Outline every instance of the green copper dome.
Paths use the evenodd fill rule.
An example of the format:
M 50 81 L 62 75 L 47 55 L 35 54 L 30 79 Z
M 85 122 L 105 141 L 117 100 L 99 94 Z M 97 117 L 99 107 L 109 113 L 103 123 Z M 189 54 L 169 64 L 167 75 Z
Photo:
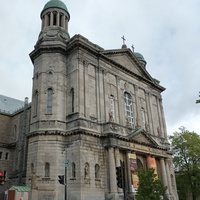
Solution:
M 145 61 L 145 60 L 142 54 L 138 53 L 139 52 L 134 52 L 134 54 L 139 61 Z
M 146 66 L 146 62 L 142 54 L 138 53 L 139 52 L 134 52 L 135 57 L 137 58 L 140 63 L 144 66 Z
M 64 10 L 66 12 L 67 12 L 69 18 L 70 20 L 70 15 L 66 6 L 62 1 L 58 0 L 50 0 L 50 1 L 46 3 L 41 13 L 41 17 L 42 15 L 42 13 L 46 10 L 50 8 L 58 8 Z

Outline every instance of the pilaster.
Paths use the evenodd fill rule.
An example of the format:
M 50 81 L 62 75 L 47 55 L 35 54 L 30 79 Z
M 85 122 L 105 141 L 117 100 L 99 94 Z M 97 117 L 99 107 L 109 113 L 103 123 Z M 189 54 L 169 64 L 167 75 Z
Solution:
M 109 172 L 110 188 L 110 193 L 116 193 L 118 192 L 117 189 L 116 171 L 115 168 L 116 170 L 115 160 L 114 153 L 114 149 L 113 147 L 109 147 L 108 151 L 109 163 Z

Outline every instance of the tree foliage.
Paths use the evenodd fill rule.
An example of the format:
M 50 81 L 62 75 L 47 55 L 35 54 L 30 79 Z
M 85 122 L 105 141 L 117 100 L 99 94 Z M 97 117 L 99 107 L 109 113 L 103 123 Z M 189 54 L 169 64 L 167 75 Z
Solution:
M 196 99 L 196 103 L 200 103 L 200 99 L 198 99 L 197 101 Z M 198 93 L 200 94 L 200 92 Z M 198 96 L 200 97 L 200 95 Z
M 137 200 L 162 200 L 165 195 L 165 194 L 167 187 L 166 187 L 162 184 L 160 180 L 156 179 L 156 175 L 154 173 L 154 169 L 150 168 L 146 170 L 140 170 L 138 174 L 139 180 L 139 185 L 136 197 Z
M 197 133 L 193 132 L 190 132 L 183 127 L 182 127 L 178 129 L 181 131 L 179 132 L 175 132 L 172 137 L 171 135 L 169 138 L 170 140 L 173 153 L 173 160 L 175 168 L 176 174 L 177 186 L 180 200 L 181 199 L 186 199 L 187 194 L 191 194 L 193 199 L 194 200 L 196 200 L 200 195 L 200 137 Z

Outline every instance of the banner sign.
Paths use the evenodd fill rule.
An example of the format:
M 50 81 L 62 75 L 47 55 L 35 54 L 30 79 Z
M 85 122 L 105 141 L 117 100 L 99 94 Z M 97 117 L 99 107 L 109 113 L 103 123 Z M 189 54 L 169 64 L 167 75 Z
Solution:
M 138 187 L 139 180 L 138 177 L 137 167 L 137 163 L 136 154 L 134 153 L 130 153 L 129 156 L 129 162 L 130 168 L 131 180 L 132 188 L 132 192 L 136 192 L 135 191 Z
M 155 179 L 159 179 L 158 178 L 157 170 L 156 161 L 154 157 L 148 157 L 147 159 L 148 163 L 148 167 L 151 168 L 155 169 L 154 170 L 154 174 L 156 175 Z

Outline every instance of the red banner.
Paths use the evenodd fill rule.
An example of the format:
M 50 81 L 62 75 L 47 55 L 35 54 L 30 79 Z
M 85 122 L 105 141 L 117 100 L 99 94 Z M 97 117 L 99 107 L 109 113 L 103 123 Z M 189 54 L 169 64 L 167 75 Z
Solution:
M 148 163 L 148 167 L 151 168 L 155 169 L 154 170 L 154 174 L 156 175 L 156 179 L 158 179 L 157 169 L 156 162 L 155 158 L 153 157 L 148 157 L 147 159 Z

